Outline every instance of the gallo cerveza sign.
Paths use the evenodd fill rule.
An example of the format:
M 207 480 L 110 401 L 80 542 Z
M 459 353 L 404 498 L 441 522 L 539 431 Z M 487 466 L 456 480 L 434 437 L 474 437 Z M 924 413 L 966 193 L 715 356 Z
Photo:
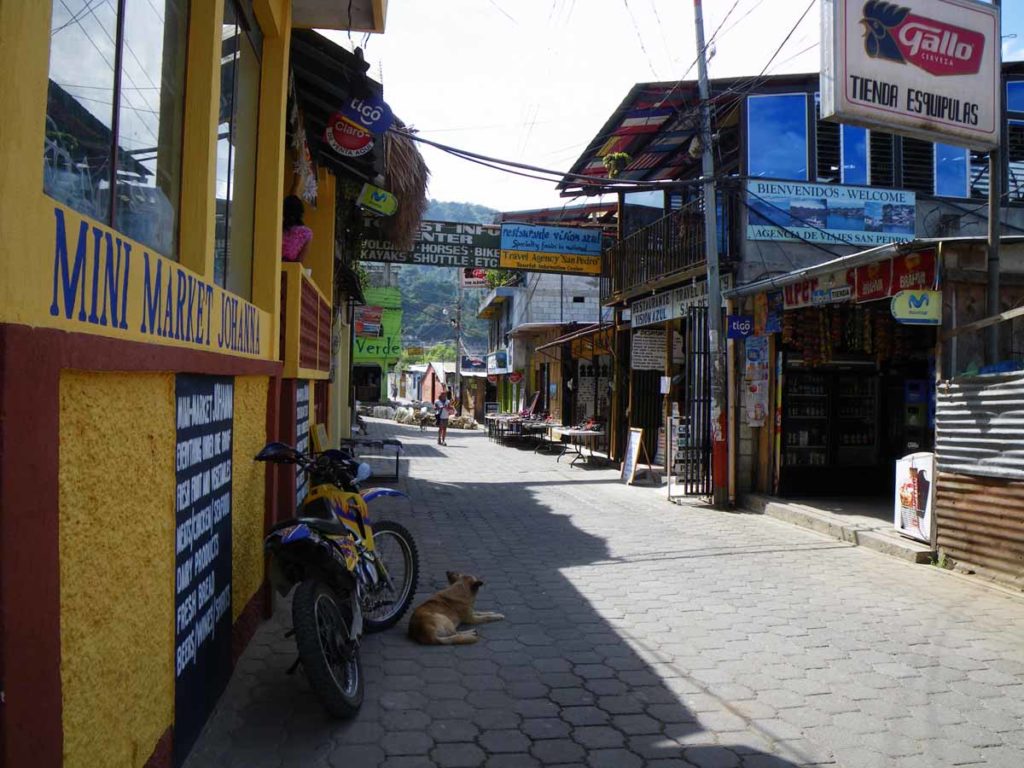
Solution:
M 903 3 L 878 0 L 823 0 L 821 103 L 823 117 L 914 136 L 929 141 L 946 142 L 983 150 L 997 146 L 1000 139 L 1000 13 L 997 7 L 972 0 L 907 0 Z
M 116 331 L 129 340 L 158 342 L 164 340 L 185 343 L 199 349 L 253 355 L 265 354 L 262 321 L 263 313 L 254 306 L 172 262 L 120 237 L 118 233 L 56 206 L 52 271 L 52 288 L 49 315 L 76 330 L 88 332 Z

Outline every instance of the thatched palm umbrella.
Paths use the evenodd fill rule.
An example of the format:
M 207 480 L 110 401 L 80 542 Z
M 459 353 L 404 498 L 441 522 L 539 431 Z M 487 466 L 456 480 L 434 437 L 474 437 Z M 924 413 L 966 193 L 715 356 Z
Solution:
M 385 154 L 385 188 L 397 197 L 399 203 L 397 212 L 385 221 L 383 227 L 386 236 L 400 250 L 412 250 L 420 222 L 427 207 L 427 184 L 430 172 L 415 142 L 398 131 L 388 131 L 384 138 Z M 410 130 L 396 117 L 395 127 L 401 130 Z

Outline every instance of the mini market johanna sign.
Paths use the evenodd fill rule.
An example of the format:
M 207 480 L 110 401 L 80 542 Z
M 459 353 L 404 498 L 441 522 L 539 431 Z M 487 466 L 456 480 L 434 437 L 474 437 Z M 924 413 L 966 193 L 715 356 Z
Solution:
M 904 0 L 900 2 L 868 0 L 822 0 L 821 112 L 824 118 L 895 132 L 934 142 L 944 142 L 981 150 L 994 148 L 1000 144 L 1000 8 L 974 0 Z

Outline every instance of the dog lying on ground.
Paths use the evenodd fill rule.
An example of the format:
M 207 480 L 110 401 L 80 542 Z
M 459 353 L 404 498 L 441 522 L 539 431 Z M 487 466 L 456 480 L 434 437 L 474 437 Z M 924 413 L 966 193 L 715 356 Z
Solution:
M 446 575 L 450 586 L 433 595 L 415 609 L 409 624 L 409 636 L 418 643 L 447 645 L 476 643 L 479 638 L 476 630 L 457 630 L 460 623 L 473 625 L 502 620 L 505 615 L 494 612 L 478 612 L 474 610 L 474 604 L 479 590 L 483 582 L 471 575 L 448 571 Z

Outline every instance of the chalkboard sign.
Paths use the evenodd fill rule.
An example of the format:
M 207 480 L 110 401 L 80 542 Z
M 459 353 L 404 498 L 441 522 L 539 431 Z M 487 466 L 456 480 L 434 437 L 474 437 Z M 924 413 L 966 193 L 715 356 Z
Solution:
M 309 404 L 310 386 L 308 381 L 297 384 L 296 393 L 296 449 L 302 453 L 308 453 L 310 442 L 310 411 Z M 300 508 L 308 492 L 309 484 L 308 473 L 296 466 L 296 511 Z
M 231 494 L 233 409 L 233 378 L 178 374 L 176 378 L 176 442 L 175 619 L 175 717 L 173 735 L 175 764 L 181 766 L 230 677 L 232 616 L 231 603 L 232 550 Z
M 623 464 L 622 464 L 620 479 L 628 484 L 632 484 L 634 480 L 642 444 L 643 428 L 630 428 Z

